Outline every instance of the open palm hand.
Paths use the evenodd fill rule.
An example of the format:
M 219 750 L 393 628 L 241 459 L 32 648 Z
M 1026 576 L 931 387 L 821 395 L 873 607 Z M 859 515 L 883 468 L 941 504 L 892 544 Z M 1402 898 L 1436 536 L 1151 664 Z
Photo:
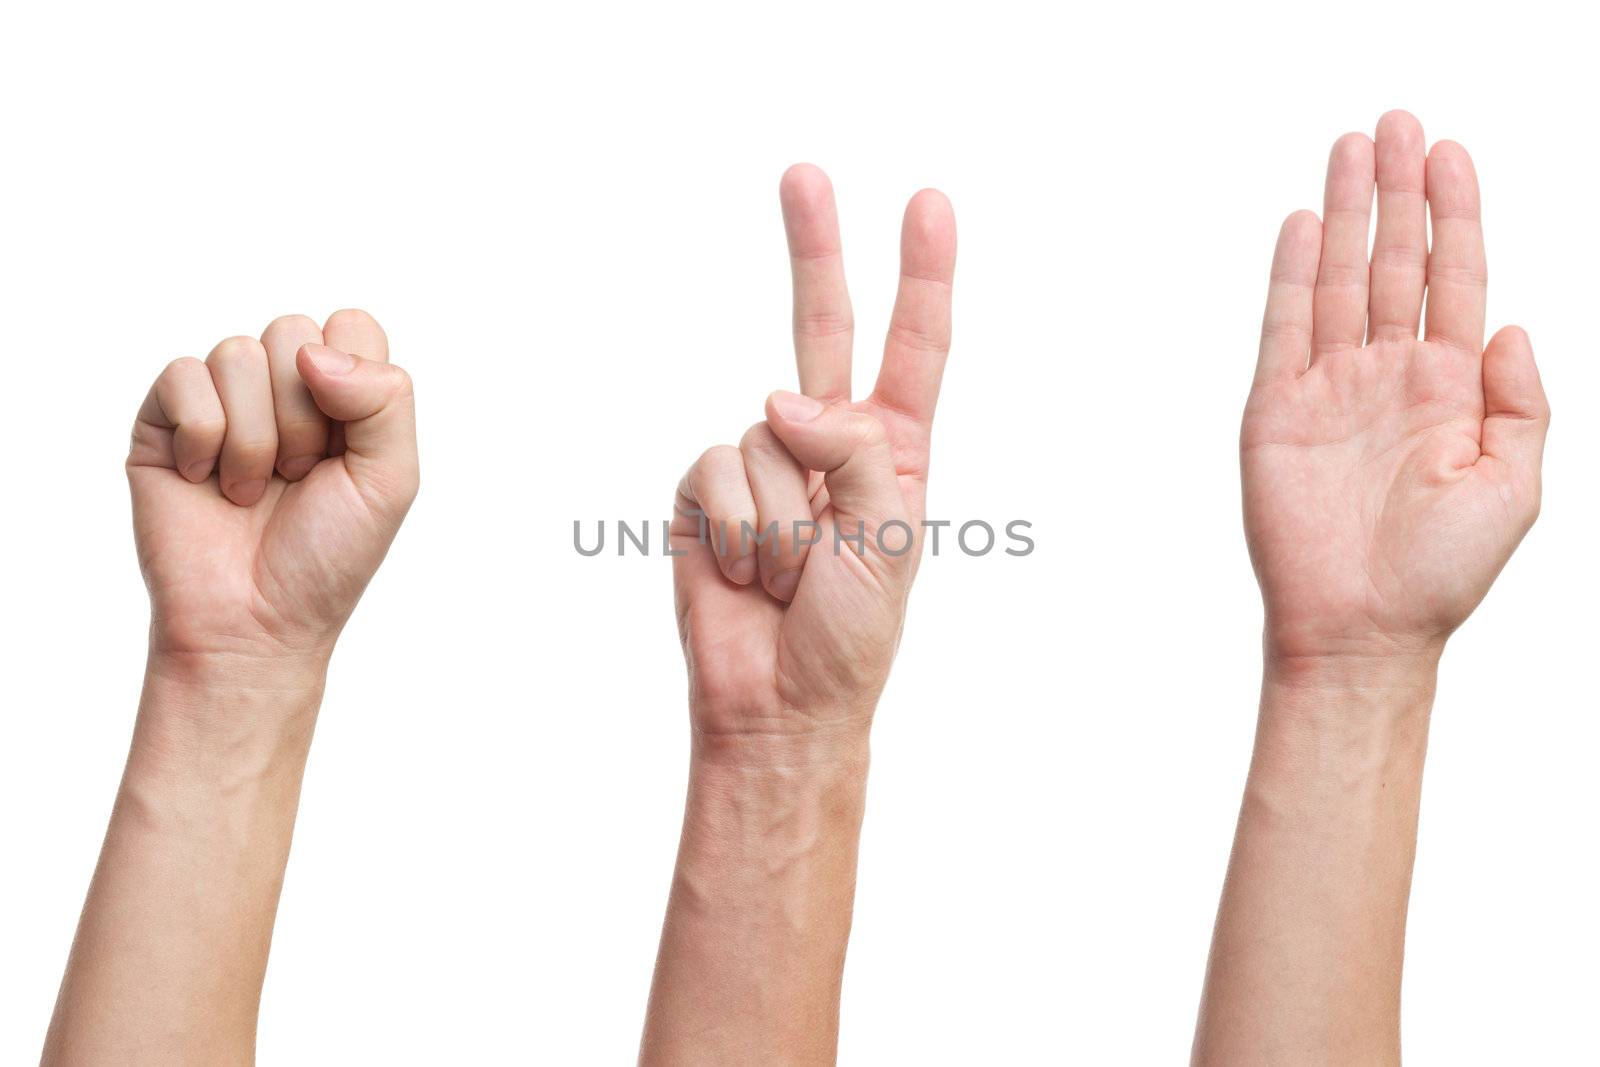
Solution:
M 1419 652 L 1437 648 L 1480 601 L 1539 511 L 1541 455 L 1549 414 L 1527 336 L 1512 326 L 1483 346 L 1486 276 L 1477 184 L 1470 159 L 1459 145 L 1441 141 L 1425 156 L 1421 127 L 1406 113 L 1384 115 L 1375 141 L 1353 133 L 1336 143 L 1330 160 L 1324 220 L 1302 211 L 1285 221 L 1276 250 L 1257 373 L 1241 436 L 1246 532 L 1266 603 L 1268 652 L 1288 658 Z M 1370 262 L 1366 244 L 1375 186 L 1379 215 Z

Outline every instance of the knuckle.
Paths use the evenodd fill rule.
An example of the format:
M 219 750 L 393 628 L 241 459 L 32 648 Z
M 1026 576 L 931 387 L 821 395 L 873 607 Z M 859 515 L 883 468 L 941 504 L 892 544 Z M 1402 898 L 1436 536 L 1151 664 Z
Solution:
M 290 448 L 292 443 L 325 441 L 329 430 L 328 421 L 320 418 L 296 418 L 278 423 L 278 435 L 280 442 L 285 449 Z
M 394 397 L 408 399 L 414 397 L 414 385 L 413 380 L 409 373 L 401 367 L 390 364 L 388 372 L 391 380 Z
M 414 462 L 408 462 L 395 467 L 388 483 L 388 495 L 393 501 L 408 507 L 418 494 L 420 487 L 420 466 Z
M 161 377 L 171 379 L 180 379 L 193 377 L 197 374 L 206 374 L 206 363 L 192 356 L 185 356 L 174 359 L 163 369 Z
M 1426 268 L 1427 254 L 1421 246 L 1398 242 L 1377 244 L 1372 251 L 1372 265 L 1374 269 L 1391 268 L 1399 270 L 1411 271 Z
M 1436 257 L 1428 265 L 1430 283 L 1446 283 L 1475 288 L 1487 287 L 1488 278 L 1486 269 L 1477 264 L 1442 262 Z
M 277 455 L 278 443 L 274 436 L 254 434 L 238 438 L 230 436 L 226 442 L 225 449 L 231 462 L 249 465 L 270 465 Z
M 695 463 L 693 469 L 703 475 L 715 476 L 730 473 L 742 469 L 742 458 L 738 449 L 728 445 L 715 445 L 705 450 Z
M 415 456 L 376 464 L 364 475 L 357 488 L 361 495 L 375 512 L 395 519 L 403 518 L 420 489 L 420 471 Z
M 741 548 L 752 547 L 752 538 L 761 532 L 758 515 L 754 510 L 735 508 L 724 513 L 711 515 L 712 520 L 725 525 L 729 554 L 738 556 Z
M 1306 338 L 1311 332 L 1304 323 L 1293 319 L 1269 319 L 1263 322 L 1262 337 L 1269 340 L 1277 340 L 1281 339 L 1294 340 Z
M 256 338 L 244 336 L 234 336 L 224 339 L 215 346 L 206 360 L 207 365 L 235 364 L 256 360 L 264 361 L 266 357 L 265 349 Z
M 377 322 L 373 316 L 363 310 L 355 308 L 343 308 L 331 313 L 326 321 L 324 329 L 329 330 L 342 327 L 364 327 L 368 326 L 377 327 Z
M 775 454 L 784 448 L 767 422 L 763 421 L 751 425 L 741 439 L 739 450 L 742 454 L 752 453 Z
M 1366 287 L 1369 283 L 1369 265 L 1364 257 L 1360 262 L 1339 262 L 1327 259 L 1323 260 L 1316 285 L 1323 288 Z
M 264 334 L 282 333 L 286 332 L 298 334 L 309 331 L 320 332 L 320 328 L 316 322 L 306 315 L 300 314 L 290 314 L 275 317 L 265 329 Z
M 888 437 L 884 426 L 878 419 L 863 413 L 858 413 L 852 416 L 852 421 L 857 438 L 858 447 L 865 448 L 887 447 Z
M 907 322 L 898 321 L 891 324 L 888 332 L 891 340 L 906 348 L 916 352 L 931 353 L 941 353 L 948 350 L 950 341 L 947 330 L 940 328 L 932 329 L 922 328 Z
M 794 321 L 794 331 L 797 336 L 808 339 L 823 339 L 851 334 L 854 328 L 852 312 L 846 310 L 821 310 L 796 314 Z
M 802 570 L 811 545 L 802 542 L 796 535 L 793 524 L 781 524 L 776 547 L 770 547 L 762 552 L 763 580 L 770 582 L 786 573 Z
M 219 416 L 213 416 L 192 420 L 184 423 L 179 427 L 186 435 L 202 441 L 219 442 L 226 434 L 226 420 Z

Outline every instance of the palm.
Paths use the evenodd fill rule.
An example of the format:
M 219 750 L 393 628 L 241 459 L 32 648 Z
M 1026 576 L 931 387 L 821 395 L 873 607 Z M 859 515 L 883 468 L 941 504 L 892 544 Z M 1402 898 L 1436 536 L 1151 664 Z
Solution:
M 714 566 L 696 568 L 681 595 L 686 651 L 699 684 L 713 690 L 739 708 L 814 707 L 820 702 L 836 702 L 844 692 L 851 707 L 875 702 L 893 657 L 904 606 L 903 591 L 890 589 L 847 546 L 843 552 L 812 551 L 807 556 L 799 589 L 788 606 L 758 585 L 731 585 Z M 879 420 L 889 438 L 911 526 L 920 530 L 928 456 L 928 435 L 924 426 L 867 399 L 847 406 Z M 819 476 L 814 476 L 813 517 L 820 527 L 823 547 L 832 545 L 838 517 Z
M 839 485 L 782 452 L 801 483 L 790 497 L 802 514 L 783 515 L 783 528 L 800 518 L 816 521 L 820 540 L 805 556 L 792 597 L 773 590 L 769 573 L 747 585 L 731 581 L 727 561 L 688 533 L 696 528 L 682 517 L 706 492 L 680 494 L 676 546 L 689 553 L 675 561 L 680 629 L 690 669 L 692 699 L 701 729 L 721 731 L 792 727 L 794 709 L 836 718 L 871 714 L 893 658 L 921 541 L 900 558 L 888 559 L 875 548 L 876 530 L 894 520 L 921 532 L 932 412 L 948 340 L 948 277 L 954 257 L 953 221 L 942 197 L 919 196 L 908 209 L 903 248 L 905 271 L 877 388 L 868 400 L 847 401 L 850 373 L 849 305 L 843 280 L 831 191 L 819 171 L 798 167 L 785 178 L 783 197 L 795 270 L 796 348 L 804 393 L 829 400 L 830 410 L 872 420 L 887 451 L 889 489 L 871 507 L 835 492 Z M 758 424 L 746 438 L 741 457 L 723 449 L 723 464 L 735 466 L 740 489 L 747 475 L 758 499 L 762 495 L 752 437 L 771 458 L 772 440 L 766 425 Z M 867 552 L 860 555 L 847 543 L 837 552 L 835 531 L 852 536 L 860 523 L 868 535 Z M 902 531 L 885 529 L 886 542 L 898 548 Z M 709 452 L 684 481 L 688 486 L 712 456 Z
M 127 465 L 139 561 L 152 597 L 154 648 L 182 654 L 328 652 L 370 577 L 379 565 L 417 490 L 417 467 L 410 381 L 402 370 L 387 363 L 388 343 L 379 324 L 363 311 L 336 311 L 323 327 L 302 316 L 284 316 L 270 323 L 260 339 L 235 336 L 219 343 L 205 361 L 176 359 L 158 376 L 135 421 Z
M 1270 638 L 1288 655 L 1407 646 L 1442 639 L 1474 609 L 1526 529 L 1537 501 L 1537 454 L 1530 480 L 1516 437 L 1537 419 L 1520 411 L 1531 399 L 1516 330 L 1482 348 L 1482 252 L 1470 166 L 1453 146 L 1427 160 L 1427 189 L 1437 217 L 1432 260 L 1423 246 L 1422 216 L 1391 206 L 1380 207 L 1378 242 L 1385 253 L 1366 265 L 1366 210 L 1373 188 L 1371 141 L 1347 138 L 1335 149 L 1329 180 L 1328 224 L 1317 230 L 1314 216 L 1292 216 L 1280 241 L 1257 381 L 1246 410 L 1241 438 L 1246 528 L 1266 604 Z M 1388 116 L 1379 127 L 1376 180 L 1382 206 L 1398 203 L 1389 183 L 1422 187 L 1421 134 L 1409 117 Z M 1415 339 L 1427 269 L 1428 340 Z
M 155 617 L 162 622 L 167 639 L 186 651 L 224 651 L 281 641 L 291 634 L 318 641 L 336 634 L 381 558 L 388 537 L 373 537 L 375 522 L 348 475 L 341 456 L 322 461 L 298 483 L 273 477 L 259 502 L 242 508 L 218 493 L 213 483 L 191 484 L 170 468 L 132 467 L 136 548 L 151 594 Z M 204 647 L 222 642 L 227 648 Z

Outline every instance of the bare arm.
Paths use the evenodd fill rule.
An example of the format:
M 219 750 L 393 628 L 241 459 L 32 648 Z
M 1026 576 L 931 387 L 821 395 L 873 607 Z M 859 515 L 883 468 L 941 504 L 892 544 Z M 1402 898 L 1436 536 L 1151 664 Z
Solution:
M 679 484 L 672 530 L 677 614 L 690 677 L 691 771 L 686 816 L 641 1048 L 645 1064 L 825 1064 L 834 1060 L 841 984 L 854 895 L 857 847 L 863 815 L 871 721 L 897 646 L 920 549 L 931 424 L 949 339 L 956 228 L 948 201 L 935 191 L 919 192 L 906 209 L 902 234 L 902 277 L 877 385 L 867 400 L 850 401 L 851 323 L 832 188 L 818 169 L 800 165 L 787 172 L 780 188 L 793 272 L 795 343 L 802 394 L 775 392 L 739 446 L 708 449 Z M 743 527 L 777 533 L 760 547 L 740 534 Z
M 1194 1047 L 1196 1064 L 1398 1064 L 1401 966 L 1427 734 L 1438 666 L 1447 639 L 1479 603 L 1537 515 L 1547 407 L 1526 334 L 1512 326 L 1483 345 L 1486 275 L 1476 178 L 1465 150 L 1447 141 L 1425 154 L 1421 128 L 1411 116 L 1393 111 L 1379 122 L 1376 141 L 1354 133 L 1339 140 L 1330 158 L 1324 219 L 1300 212 L 1285 221 L 1275 255 L 1259 361 L 1241 436 L 1246 533 L 1265 604 L 1265 668 L 1255 749 L 1218 919 Z M 1375 188 L 1379 208 L 1370 260 L 1367 238 Z
M 1397 1063 L 1401 964 L 1435 665 L 1424 661 L 1319 667 L 1314 674 L 1273 672 L 1263 687 L 1255 748 L 1219 914 L 1201 1016 L 1197 1057 L 1201 1062 L 1231 1062 L 1247 1048 L 1263 1062 Z
M 253 1059 L 256 1015 L 303 773 L 322 687 L 321 672 L 272 669 L 273 678 L 186 677 L 154 666 L 147 681 L 132 750 L 68 965 L 44 1062 L 235 1063 Z
M 837 739 L 800 739 L 793 743 L 723 744 L 696 739 L 684 828 L 653 985 L 642 1057 L 646 1063 L 697 1063 L 712 1048 L 729 1063 L 831 1063 L 837 1036 L 839 999 L 854 896 L 857 849 L 864 808 L 867 761 L 866 736 L 851 729 Z
M 403 370 L 388 364 L 387 338 L 364 312 L 338 312 L 323 326 L 298 315 L 273 321 L 261 339 L 230 337 L 205 360 L 178 359 L 158 378 L 136 420 L 128 463 L 136 545 L 153 606 L 148 667 L 128 761 L 46 1039 L 44 1064 L 245 1064 L 253 1062 L 259 1000 L 305 765 L 333 644 L 405 516 L 418 485 L 411 389 Z

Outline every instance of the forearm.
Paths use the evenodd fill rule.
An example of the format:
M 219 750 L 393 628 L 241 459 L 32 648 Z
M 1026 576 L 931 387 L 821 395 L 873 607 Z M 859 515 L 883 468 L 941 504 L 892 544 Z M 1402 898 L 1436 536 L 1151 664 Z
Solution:
M 840 988 L 853 904 L 858 843 L 864 807 L 868 749 L 865 732 L 851 729 L 842 734 L 747 741 L 696 737 L 684 827 L 645 1027 L 640 1062 L 651 1065 L 737 1063 L 799 1064 L 832 1063 L 836 1049 Z
M 1303 1063 L 1398 1063 L 1400 979 L 1429 715 L 1433 701 L 1437 656 L 1428 655 L 1397 662 L 1386 659 L 1269 667 L 1264 685 L 1255 748 L 1215 933 L 1194 1050 L 1196 1064 Z
M 105 1062 L 181 1064 L 250 1063 L 253 1059 L 256 1018 L 272 930 L 311 735 L 324 679 L 319 663 L 264 667 L 258 664 L 177 665 L 153 659 L 146 681 L 130 755 L 66 970 L 43 1058 L 45 1064 Z

